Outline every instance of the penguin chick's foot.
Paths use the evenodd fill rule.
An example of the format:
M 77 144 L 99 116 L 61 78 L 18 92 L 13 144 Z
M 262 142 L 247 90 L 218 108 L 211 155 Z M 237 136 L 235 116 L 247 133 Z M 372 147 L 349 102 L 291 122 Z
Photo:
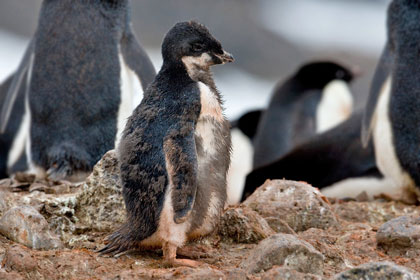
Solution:
M 162 247 L 163 253 L 163 257 L 166 263 L 169 265 L 174 267 L 179 266 L 185 266 L 194 268 L 198 267 L 202 265 L 202 263 L 195 261 L 187 259 L 177 259 L 176 256 L 177 246 L 169 243 L 165 242 Z
M 194 259 L 205 258 L 210 257 L 209 250 L 208 248 L 202 245 L 187 245 L 176 249 L 178 250 L 177 251 L 177 255 L 189 258 L 190 259 Z

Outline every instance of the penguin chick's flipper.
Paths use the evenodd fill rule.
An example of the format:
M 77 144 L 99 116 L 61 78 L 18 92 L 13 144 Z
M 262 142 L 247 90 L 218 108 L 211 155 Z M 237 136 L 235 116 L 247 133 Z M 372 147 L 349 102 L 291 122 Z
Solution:
M 174 128 L 164 140 L 164 149 L 166 165 L 169 180 L 170 188 L 172 187 L 171 193 L 172 205 L 174 213 L 174 222 L 178 224 L 185 222 L 191 212 L 194 205 L 197 188 L 197 156 L 196 147 L 193 130 L 193 125 L 185 124 L 178 128 Z
M 31 74 L 34 57 L 34 39 L 32 39 L 16 72 L 14 76 L 11 84 L 1 109 L 0 118 L 0 133 L 4 133 L 6 129 L 14 103 L 17 97 L 19 90 L 25 82 L 26 84 L 26 91 L 29 91 L 29 83 L 31 79 Z M 25 79 L 24 80 L 25 74 L 28 72 Z
M 375 119 L 375 113 L 378 100 L 388 78 L 390 78 L 391 73 L 391 69 L 393 62 L 393 55 L 390 49 L 389 43 L 387 43 L 384 49 L 375 73 L 373 78 L 367 103 L 365 109 L 362 122 L 362 132 L 361 130 L 362 143 L 364 147 L 367 147 L 369 140 L 373 127 Z
M 238 119 L 230 123 L 232 128 L 237 128 L 241 131 L 251 140 L 253 140 L 258 128 L 258 124 L 262 115 L 264 111 L 262 110 L 255 110 L 247 112 Z
M 152 82 L 156 75 L 155 69 L 150 59 L 143 49 L 140 45 L 132 29 L 131 25 L 127 22 L 125 30 L 120 43 L 121 52 L 124 60 L 128 67 L 135 72 L 141 83 L 143 90 L 145 91 L 148 85 Z

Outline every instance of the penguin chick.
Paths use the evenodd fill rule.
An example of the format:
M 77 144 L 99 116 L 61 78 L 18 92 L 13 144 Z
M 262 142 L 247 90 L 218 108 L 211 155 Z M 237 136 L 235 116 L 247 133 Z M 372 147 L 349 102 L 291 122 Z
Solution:
M 279 158 L 298 145 L 306 141 L 316 134 L 321 133 L 335 126 L 345 120 L 351 115 L 353 99 L 348 85 L 353 79 L 353 71 L 333 62 L 310 62 L 303 66 L 287 80 L 275 89 L 267 109 L 263 112 L 258 125 L 254 140 L 254 154 L 253 167 L 258 168 Z
M 223 50 L 221 44 L 211 35 L 206 27 L 194 21 L 177 23 L 166 35 L 162 45 L 163 66 L 153 82 L 148 88 L 141 103 L 127 122 L 118 151 L 124 199 L 127 211 L 127 223 L 109 237 L 110 243 L 99 252 L 106 253 L 121 253 L 135 247 L 144 248 L 162 247 L 164 260 L 173 265 L 197 266 L 198 262 L 176 259 L 176 250 L 189 240 L 211 233 L 216 225 L 226 200 L 226 177 L 230 161 L 230 152 L 231 142 L 228 121 L 224 118 L 221 97 L 213 80 L 210 66 L 234 61 L 232 56 Z

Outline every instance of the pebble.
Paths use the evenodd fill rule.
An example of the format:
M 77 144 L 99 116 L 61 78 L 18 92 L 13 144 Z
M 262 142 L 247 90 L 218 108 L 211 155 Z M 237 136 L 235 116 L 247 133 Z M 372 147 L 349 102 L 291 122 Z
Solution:
M 399 266 L 394 263 L 390 262 L 371 262 L 373 263 L 368 263 L 349 270 L 336 275 L 333 279 L 338 280 L 350 280 L 369 279 L 376 280 L 374 279 L 387 280 L 420 280 L 420 274 L 412 270 L 405 267 Z
M 323 270 L 323 266 L 324 256 L 319 252 L 310 244 L 296 237 L 295 235 L 279 233 L 271 236 L 259 243 L 248 255 L 245 260 L 241 263 L 241 267 L 251 273 L 257 273 L 263 270 L 271 269 L 273 266 L 278 265 L 295 270 L 299 272 L 316 274 L 321 275 Z
M 318 189 L 314 188 L 308 184 L 299 182 L 283 180 L 267 180 L 264 185 L 257 189 L 243 204 L 255 211 L 263 217 L 269 222 L 275 222 L 275 224 L 270 224 L 271 228 L 276 228 L 277 224 L 276 220 L 281 219 L 285 222 L 295 231 L 304 231 L 310 228 L 318 228 L 325 229 L 338 224 L 336 216 L 333 212 L 329 203 L 325 196 L 320 193 Z
M 42 215 L 34 208 L 30 206 L 18 206 L 7 211 L 0 220 L 0 233 L 12 240 L 33 249 L 43 249 L 47 250 L 50 249 L 61 248 L 62 246 L 61 242 L 57 236 L 50 231 L 48 223 Z
M 391 247 L 416 248 L 420 248 L 420 217 L 416 216 L 400 216 L 402 217 L 395 218 L 385 223 L 379 228 L 377 233 L 376 238 L 378 245 L 386 246 Z
M 254 211 L 246 207 L 239 207 L 235 208 L 231 208 L 225 211 L 226 212 L 222 215 L 219 227 L 219 233 L 225 241 L 229 241 L 239 243 L 256 243 L 262 240 L 275 233 L 264 219 Z
M 119 176 L 119 169 L 117 155 L 113 149 L 105 154 L 101 160 L 95 165 L 92 174 L 88 177 L 86 181 L 82 186 L 82 191 L 78 194 L 77 199 L 76 215 L 83 226 L 90 230 L 107 231 L 113 231 L 126 220 L 126 215 L 125 206 L 122 195 Z
M 262 275 L 261 280 L 323 280 L 320 276 L 312 274 L 305 274 L 292 269 L 285 268 L 281 267 L 274 267 Z

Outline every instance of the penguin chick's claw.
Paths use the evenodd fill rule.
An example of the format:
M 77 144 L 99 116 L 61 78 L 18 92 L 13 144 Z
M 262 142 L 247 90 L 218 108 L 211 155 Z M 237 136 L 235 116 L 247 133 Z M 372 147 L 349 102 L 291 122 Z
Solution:
M 194 268 L 198 267 L 202 265 L 202 263 L 196 261 L 185 259 L 177 259 L 176 256 L 177 246 L 169 243 L 165 242 L 162 247 L 164 261 L 169 265 L 174 267 L 181 266 L 185 266 Z

